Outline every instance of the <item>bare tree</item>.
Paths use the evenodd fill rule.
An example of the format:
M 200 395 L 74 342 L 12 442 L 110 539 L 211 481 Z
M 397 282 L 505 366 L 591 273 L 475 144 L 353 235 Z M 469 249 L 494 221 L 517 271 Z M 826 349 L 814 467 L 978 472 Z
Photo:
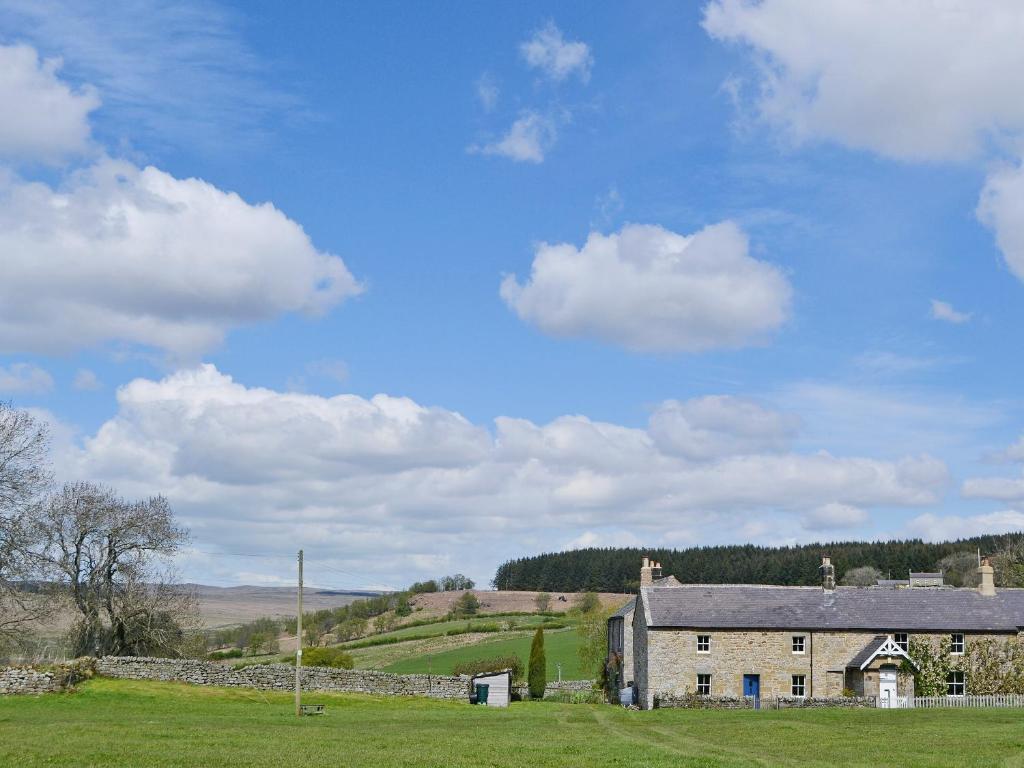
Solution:
M 32 582 L 31 560 L 28 556 L 32 543 L 32 529 L 27 523 L 28 513 L 34 501 L 50 481 L 46 465 L 48 441 L 46 425 L 40 422 L 27 411 L 15 409 L 9 403 L 0 403 L 0 648 L 23 638 L 26 627 L 44 617 L 51 605 L 41 593 L 39 584 Z
M 137 502 L 126 502 L 109 489 L 90 483 L 69 484 L 49 496 L 33 519 L 36 535 L 43 541 L 36 554 L 40 567 L 61 584 L 79 616 L 71 635 L 71 650 L 77 655 L 181 655 L 195 623 L 195 594 L 174 583 L 168 561 L 187 540 L 187 533 L 175 525 L 169 503 L 160 496 Z

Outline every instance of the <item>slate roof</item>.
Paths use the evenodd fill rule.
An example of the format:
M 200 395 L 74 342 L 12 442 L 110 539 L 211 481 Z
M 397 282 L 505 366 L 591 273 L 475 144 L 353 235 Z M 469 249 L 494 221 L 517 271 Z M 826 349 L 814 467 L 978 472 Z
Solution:
M 888 638 L 888 635 L 880 635 L 875 637 L 859 652 L 851 659 L 847 666 L 850 668 L 860 669 L 860 667 L 874 655 L 876 651 L 884 645 Z
M 827 593 L 819 587 L 795 587 L 748 585 L 685 585 L 677 587 L 646 587 L 641 590 L 650 627 L 847 630 L 956 632 L 961 631 L 1015 632 L 1024 625 L 1024 589 L 1002 589 L 993 597 L 982 596 L 974 589 L 938 589 L 916 588 L 901 589 L 841 587 Z
M 636 598 L 634 597 L 628 601 L 617 611 L 609 618 L 624 618 L 632 612 L 633 612 L 635 608 Z

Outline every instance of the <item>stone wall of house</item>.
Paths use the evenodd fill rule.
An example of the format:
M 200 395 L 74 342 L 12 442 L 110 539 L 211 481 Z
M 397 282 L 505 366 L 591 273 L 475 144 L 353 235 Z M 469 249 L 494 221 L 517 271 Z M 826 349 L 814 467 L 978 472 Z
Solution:
M 39 694 L 63 691 L 65 686 L 61 676 L 48 671 L 39 671 L 31 668 L 21 667 L 0 668 L 0 695 Z
M 636 667 L 641 707 L 646 699 L 653 707 L 653 697 L 668 700 L 696 694 L 697 674 L 711 674 L 711 695 L 717 697 L 742 697 L 743 674 L 759 674 L 761 698 L 792 697 L 792 675 L 805 675 L 805 694 L 811 698 L 839 698 L 847 687 L 858 697 L 878 696 L 878 662 L 862 674 L 846 674 L 846 664 L 882 632 L 827 632 L 760 630 L 728 630 L 654 629 L 647 633 L 645 659 L 648 672 L 645 691 L 638 654 Z M 912 677 L 901 674 L 898 680 L 899 696 L 913 695 Z M 698 653 L 697 634 L 711 635 L 710 653 Z M 793 653 L 793 638 L 796 634 L 804 636 L 804 654 Z M 925 635 L 911 634 L 911 639 L 924 637 L 937 646 L 947 633 Z M 968 633 L 965 638 L 967 645 L 985 635 Z M 639 631 L 635 639 L 635 649 L 642 642 Z M 636 623 L 643 623 L 638 613 Z
M 633 666 L 634 674 L 633 678 L 637 692 L 636 699 L 641 709 L 651 709 L 654 705 L 654 687 L 649 675 L 650 665 L 650 635 L 655 633 L 647 632 L 646 615 L 643 600 L 642 589 L 637 598 L 636 605 L 633 616 Z
M 630 610 L 624 617 L 624 622 L 623 655 L 622 666 L 624 679 L 621 681 L 624 686 L 634 679 L 633 646 L 634 642 L 633 633 L 633 622 L 635 610 Z
M 202 685 L 255 688 L 265 690 L 294 690 L 295 670 L 291 665 L 281 664 L 252 665 L 235 670 L 230 665 L 207 661 L 132 657 L 103 657 L 96 661 L 96 673 L 109 677 L 148 680 L 173 681 Z M 417 675 L 398 675 L 366 670 L 349 670 L 321 667 L 302 667 L 302 685 L 304 690 L 330 692 L 359 693 L 393 696 L 419 696 L 443 699 L 468 701 L 469 678 L 465 676 Z

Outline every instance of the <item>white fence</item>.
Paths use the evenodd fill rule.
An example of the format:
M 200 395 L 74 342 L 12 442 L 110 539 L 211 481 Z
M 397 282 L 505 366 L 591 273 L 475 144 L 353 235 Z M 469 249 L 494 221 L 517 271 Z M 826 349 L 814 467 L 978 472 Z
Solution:
M 888 707 L 901 709 L 914 708 L 986 708 L 1009 707 L 1024 707 L 1024 695 L 1018 694 L 1004 694 L 998 695 L 937 696 L 933 697 L 894 697 Z M 887 701 L 879 700 L 878 707 L 886 707 Z

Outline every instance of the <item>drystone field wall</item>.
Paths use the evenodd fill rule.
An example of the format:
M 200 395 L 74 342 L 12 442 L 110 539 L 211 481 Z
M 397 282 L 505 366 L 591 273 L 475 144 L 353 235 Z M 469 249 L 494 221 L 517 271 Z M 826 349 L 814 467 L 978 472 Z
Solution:
M 595 681 L 591 680 L 564 680 L 560 682 L 556 681 L 548 681 L 545 688 L 545 696 L 557 692 L 580 692 L 593 690 Z M 527 683 L 514 683 L 512 687 L 513 693 L 524 699 L 529 698 L 528 687 Z
M 55 692 L 63 690 L 65 686 L 57 676 L 50 672 L 43 672 L 28 668 L 19 668 L 9 667 L 0 669 L 0 695 L 31 694 L 39 694 Z
M 763 698 L 756 704 L 762 709 L 819 708 L 876 708 L 876 701 L 874 697 L 778 697 L 776 698 Z M 664 695 L 655 697 L 654 708 L 721 709 L 755 709 L 755 700 L 751 697 L 711 696 L 683 695 L 679 696 Z
M 96 672 L 107 677 L 146 680 L 175 681 L 199 685 L 254 688 L 265 690 L 294 690 L 295 668 L 285 664 L 252 665 L 235 670 L 229 665 L 206 661 L 134 657 L 103 657 L 96 661 Z M 302 688 L 308 691 L 359 693 L 390 696 L 415 696 L 468 701 L 470 678 L 463 676 L 416 675 L 399 675 L 366 670 L 349 670 L 320 667 L 303 667 L 302 672 Z

